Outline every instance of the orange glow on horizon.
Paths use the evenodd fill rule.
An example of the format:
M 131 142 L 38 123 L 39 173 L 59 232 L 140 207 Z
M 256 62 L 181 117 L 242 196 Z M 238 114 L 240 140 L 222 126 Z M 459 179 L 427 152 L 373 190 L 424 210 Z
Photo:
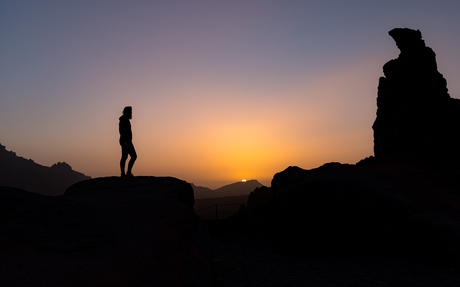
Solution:
M 377 67 L 376 60 L 362 62 L 327 75 L 319 75 L 313 79 L 306 76 L 293 79 L 289 86 L 273 89 L 266 87 L 253 88 L 248 90 L 244 87 L 230 87 L 226 84 L 187 81 L 183 83 L 160 101 L 147 97 L 124 98 L 126 94 L 143 95 L 152 95 L 150 86 L 142 87 L 125 80 L 118 90 L 113 87 L 100 93 L 106 95 L 95 102 L 91 110 L 86 109 L 87 116 L 78 115 L 77 120 L 65 119 L 66 124 L 60 125 L 61 121 L 56 121 L 55 142 L 51 145 L 40 137 L 34 141 L 34 147 L 42 157 L 24 154 L 28 158 L 33 158 L 36 162 L 50 166 L 57 161 L 66 161 L 73 169 L 94 177 L 119 175 L 120 147 L 118 143 L 118 119 L 124 106 L 129 105 L 133 106 L 133 141 L 138 157 L 133 169 L 134 175 L 161 176 L 172 176 L 206 187 L 208 182 L 216 182 L 214 188 L 220 187 L 222 183 L 240 182 L 242 178 L 256 179 L 267 186 L 275 174 L 292 165 L 307 169 L 318 167 L 328 162 L 354 163 L 372 154 L 372 123 L 375 118 L 375 98 L 371 95 L 368 101 L 354 101 L 356 94 L 374 95 L 377 87 L 373 82 L 378 76 L 367 72 L 366 66 Z M 368 84 L 359 86 L 351 75 Z M 68 137 L 56 136 L 68 133 L 69 125 L 72 131 Z M 362 113 L 355 113 L 356 105 Z M 64 148 L 57 150 L 55 146 Z
M 263 88 L 247 91 L 243 88 L 230 88 L 226 86 L 208 86 L 197 83 L 176 90 L 171 99 L 158 103 L 150 99 L 136 99 L 111 103 L 104 114 L 94 111 L 94 115 L 102 119 L 97 126 L 88 119 L 82 117 L 84 128 L 74 130 L 74 138 L 60 138 L 56 145 L 67 147 L 60 153 L 50 152 L 46 162 L 32 156 L 37 162 L 50 165 L 58 161 L 66 161 L 76 170 L 94 177 L 115 175 L 119 174 L 118 118 L 124 105 L 133 105 L 133 117 L 131 121 L 133 132 L 133 141 L 138 157 L 133 169 L 134 175 L 173 176 L 205 187 L 207 182 L 231 183 L 240 181 L 244 178 L 256 179 L 267 186 L 275 174 L 292 165 L 307 169 L 318 167 L 328 162 L 354 163 L 372 154 L 372 123 L 375 118 L 375 99 L 369 97 L 369 101 L 356 103 L 351 100 L 355 94 L 375 94 L 375 86 L 371 84 L 357 92 L 354 83 L 346 76 L 358 74 L 366 65 L 375 66 L 374 61 L 365 61 L 360 64 L 313 80 L 309 85 L 299 78 L 286 90 L 268 90 Z M 98 140 L 89 143 L 81 139 L 82 133 Z M 365 112 L 364 116 L 351 111 L 357 104 Z M 133 89 L 132 94 L 148 94 L 143 89 Z M 291 94 L 291 101 L 284 101 L 284 94 Z M 241 98 L 246 98 L 245 104 L 241 105 Z M 68 150 L 72 150 L 72 157 L 68 156 Z M 374 75 L 362 75 L 368 77 L 374 79 Z M 265 101 L 247 100 L 253 98 Z M 117 91 L 111 90 L 118 98 Z M 178 96 L 180 101 L 173 99 Z

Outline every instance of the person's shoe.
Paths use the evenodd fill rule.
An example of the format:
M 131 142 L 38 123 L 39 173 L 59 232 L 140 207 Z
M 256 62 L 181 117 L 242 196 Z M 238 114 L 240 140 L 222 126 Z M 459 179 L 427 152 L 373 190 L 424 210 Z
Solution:
M 130 178 L 134 178 L 134 175 L 130 172 L 129 171 L 126 175 L 126 177 Z
M 124 172 L 120 174 L 122 175 L 119 177 L 124 178 L 126 177 L 126 174 Z

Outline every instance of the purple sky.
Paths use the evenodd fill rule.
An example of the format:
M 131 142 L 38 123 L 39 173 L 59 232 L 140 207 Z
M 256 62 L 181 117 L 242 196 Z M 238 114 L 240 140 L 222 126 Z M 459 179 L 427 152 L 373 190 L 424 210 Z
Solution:
M 0 1 L 0 143 L 24 157 L 47 166 L 59 161 L 66 161 L 76 170 L 94 177 L 119 174 L 118 118 L 124 106 L 133 105 L 133 141 L 139 157 L 133 170 L 134 175 L 174 176 L 202 186 L 216 187 L 243 179 L 257 179 L 268 186 L 273 175 L 291 165 L 312 168 L 333 161 L 352 163 L 373 154 L 372 124 L 375 118 L 378 78 L 383 75 L 381 66 L 400 53 L 387 31 L 397 27 L 420 29 L 426 44 L 437 53 L 438 68 L 447 80 L 450 96 L 460 97 L 460 32 L 460 1 L 401 1 Z

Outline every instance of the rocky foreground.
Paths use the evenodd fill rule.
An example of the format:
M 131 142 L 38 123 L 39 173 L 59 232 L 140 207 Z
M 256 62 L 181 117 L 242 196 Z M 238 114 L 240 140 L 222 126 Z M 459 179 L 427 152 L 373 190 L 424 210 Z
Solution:
M 193 210 L 194 197 L 191 185 L 175 178 L 159 177 L 139 177 L 129 180 L 114 177 L 93 179 L 77 183 L 69 188 L 63 196 L 56 197 L 39 195 L 15 188 L 0 187 L 0 286 L 210 286 L 212 282 L 211 254 L 208 231 L 204 223 L 198 219 Z
M 404 164 L 381 164 L 370 158 L 355 165 L 330 163 L 308 171 L 297 167 L 290 167 L 274 176 L 271 187 L 257 188 L 249 197 L 247 207 L 221 224 L 210 224 L 217 280 L 221 287 L 232 286 L 460 286 L 460 175 L 459 171 L 438 169 L 427 166 Z
M 438 170 L 428 167 L 409 165 L 389 165 L 375 164 L 370 160 L 353 165 L 330 163 L 316 169 L 306 170 L 296 167 L 290 167 L 274 176 L 271 188 L 260 189 L 251 194 L 248 201 L 248 208 L 237 214 L 233 220 L 237 223 L 243 222 L 253 232 L 271 237 L 279 249 L 294 254 L 302 254 L 307 256 L 342 255 L 370 255 L 397 258 L 402 257 L 420 260 L 427 260 L 439 263 L 460 263 L 460 175 L 459 171 Z M 259 206 L 256 201 L 263 197 L 267 203 Z M 269 200 L 260 195 L 265 193 Z

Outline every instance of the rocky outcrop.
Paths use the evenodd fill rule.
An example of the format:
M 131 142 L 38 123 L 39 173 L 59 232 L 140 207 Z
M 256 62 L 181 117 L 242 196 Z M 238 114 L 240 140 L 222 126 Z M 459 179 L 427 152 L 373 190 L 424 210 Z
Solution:
M 191 185 L 178 179 L 165 177 L 139 177 L 129 180 L 123 180 L 117 177 L 90 179 L 71 186 L 63 196 L 45 196 L 14 188 L 4 187 L 0 188 L 0 253 L 3 257 L 0 261 L 0 286 L 210 286 L 212 282 L 211 255 L 208 230 L 204 223 L 198 219 L 193 210 L 194 199 Z
M 73 170 L 66 162 L 60 162 L 49 167 L 42 166 L 30 159 L 26 159 L 18 156 L 13 151 L 7 151 L 5 147 L 0 144 L 0 186 L 10 186 L 45 195 L 62 195 L 66 189 L 73 184 L 80 181 L 90 179 L 90 177 Z
M 250 209 L 254 209 L 264 205 L 268 203 L 273 197 L 273 193 L 271 187 L 262 186 L 254 189 L 254 191 L 250 193 L 250 194 L 247 201 L 247 206 L 244 208 Z
M 458 134 L 460 127 L 460 100 L 451 98 L 448 93 L 447 82 L 437 69 L 436 56 L 432 49 L 426 46 L 419 30 L 397 28 L 390 31 L 389 35 L 394 39 L 400 51 L 398 58 L 391 60 L 384 65 L 383 70 L 385 77 L 381 77 L 379 81 L 377 104 L 378 108 L 376 120 L 373 125 L 374 135 L 374 148 L 375 158 L 381 162 L 408 162 L 420 164 L 422 163 L 440 166 L 459 167 L 460 157 L 460 138 Z
M 248 223 L 250 231 L 272 236 L 280 250 L 307 255 L 320 255 L 327 256 L 334 254 L 400 256 L 408 256 L 426 259 L 455 260 L 459 263 L 460 247 L 460 184 L 457 179 L 460 175 L 458 172 L 437 172 L 432 169 L 406 165 L 397 166 L 371 165 L 366 164 L 354 165 L 331 163 L 312 170 L 304 170 L 297 167 L 290 167 L 274 176 L 272 184 L 273 199 L 257 208 L 243 210 L 234 218 Z
M 329 163 L 315 169 L 307 170 L 292 166 L 274 176 L 269 190 L 257 190 L 273 197 L 264 204 L 249 204 L 232 218 L 249 226 L 248 230 L 271 236 L 280 249 L 299 254 L 331 255 L 336 254 L 394 256 L 406 256 L 410 258 L 450 260 L 460 263 L 460 161 L 460 109 L 459 100 L 451 98 L 447 92 L 446 81 L 438 71 L 434 52 L 424 44 L 420 32 L 408 29 L 395 29 L 389 32 L 401 52 L 398 58 L 390 61 L 384 67 L 385 77 L 380 78 L 377 102 L 378 106 L 377 117 L 373 126 L 375 157 L 368 157 L 355 165 L 335 163 Z

